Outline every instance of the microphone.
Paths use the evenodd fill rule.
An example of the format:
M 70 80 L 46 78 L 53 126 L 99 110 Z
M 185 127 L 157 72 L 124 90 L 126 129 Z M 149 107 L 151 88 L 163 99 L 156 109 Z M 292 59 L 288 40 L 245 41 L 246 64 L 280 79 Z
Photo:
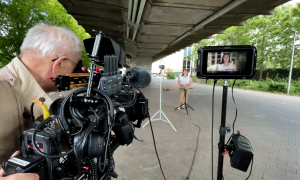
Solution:
M 149 73 L 143 68 L 139 66 L 132 68 L 126 71 L 126 76 L 128 77 L 129 81 L 129 83 L 133 85 L 134 87 L 139 88 L 143 88 L 147 87 L 150 83 L 151 81 L 151 77 L 150 73 Z

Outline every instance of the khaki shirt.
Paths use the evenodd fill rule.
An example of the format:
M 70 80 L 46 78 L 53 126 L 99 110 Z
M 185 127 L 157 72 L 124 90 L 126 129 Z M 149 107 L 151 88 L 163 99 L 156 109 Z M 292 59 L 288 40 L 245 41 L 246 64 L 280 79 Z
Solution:
M 24 131 L 32 126 L 32 122 L 31 118 L 26 119 L 23 115 L 24 112 L 30 112 L 31 104 L 33 100 L 38 100 L 42 97 L 45 98 L 45 103 L 48 109 L 52 102 L 50 98 L 35 80 L 33 77 L 21 61 L 16 57 L 5 67 L 0 70 L 0 165 L 2 166 L 2 161 L 7 161 L 10 156 L 17 150 L 19 150 L 19 142 L 18 138 Z M 42 109 L 37 103 L 34 107 L 34 114 L 36 118 L 42 115 Z

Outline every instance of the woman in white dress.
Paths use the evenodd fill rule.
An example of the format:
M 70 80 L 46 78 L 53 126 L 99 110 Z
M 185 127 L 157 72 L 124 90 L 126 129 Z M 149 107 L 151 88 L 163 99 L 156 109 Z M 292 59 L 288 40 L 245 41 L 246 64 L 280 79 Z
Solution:
M 215 71 L 237 71 L 237 69 L 236 65 L 232 62 L 230 60 L 230 55 L 225 53 L 222 58 L 222 62 L 221 63 L 217 65 L 217 67 Z
M 186 69 L 184 69 L 182 74 L 178 79 L 178 85 L 180 85 L 180 88 L 190 88 L 190 85 L 193 84 L 192 79 L 189 75 L 188 77 L 188 73 Z M 184 95 L 184 89 L 180 89 L 179 99 L 178 106 L 179 106 L 183 103 L 184 103 L 185 100 Z M 191 89 L 187 89 L 186 92 L 186 101 L 187 101 L 190 90 Z M 183 108 L 177 108 L 179 109 L 183 109 L 185 108 L 184 104 L 183 106 L 180 106 Z

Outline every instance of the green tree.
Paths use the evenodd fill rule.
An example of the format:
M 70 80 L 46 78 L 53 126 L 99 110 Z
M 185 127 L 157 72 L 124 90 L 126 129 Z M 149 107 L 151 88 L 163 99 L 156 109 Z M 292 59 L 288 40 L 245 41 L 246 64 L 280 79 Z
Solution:
M 257 67 L 260 68 L 288 68 L 290 65 L 291 56 L 292 52 L 293 39 L 293 33 L 292 29 L 300 31 L 300 3 L 295 7 L 291 5 L 280 6 L 275 9 L 273 14 L 269 16 L 265 15 L 260 15 L 252 18 L 246 21 L 244 26 L 239 26 L 231 27 L 226 30 L 225 34 L 219 34 L 214 36 L 210 39 L 203 40 L 199 43 L 194 45 L 192 56 L 193 59 L 197 59 L 197 49 L 202 46 L 215 45 L 255 45 L 257 49 Z M 294 61 L 294 67 L 300 67 L 300 53 L 296 46 Z M 299 35 L 297 37 L 299 40 Z
M 8 63 L 9 63 L 11 59 L 19 54 L 21 44 L 27 32 L 30 28 L 36 24 L 41 23 L 53 25 L 64 26 L 69 28 L 77 34 L 79 38 L 83 40 L 91 36 L 87 33 L 86 33 L 83 27 L 78 25 L 77 21 L 70 15 L 67 12 L 63 6 L 56 0 L 46 0 L 48 1 L 40 0 L 1 0 L 0 3 L 0 67 L 2 67 Z M 82 59 L 85 65 L 89 64 L 89 59 L 84 51 L 82 54 Z
M 37 8 L 42 5 L 41 1 L 35 1 L 31 0 L 25 1 L 16 1 L 4 0 L 6 1 L 1 1 L 0 6 L 0 59 L 1 57 L 0 63 L 0 67 L 1 67 L 8 63 L 11 59 L 19 54 L 21 44 L 23 40 L 28 29 L 35 24 L 45 20 L 45 16 L 42 12 L 41 8 Z

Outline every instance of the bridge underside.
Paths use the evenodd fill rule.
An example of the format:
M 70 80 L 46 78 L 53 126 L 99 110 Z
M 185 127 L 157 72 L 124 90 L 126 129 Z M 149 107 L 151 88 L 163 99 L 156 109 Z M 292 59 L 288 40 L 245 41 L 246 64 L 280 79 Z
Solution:
M 103 31 L 105 35 L 111 37 L 125 49 L 125 53 L 132 58 L 132 66 L 146 63 L 160 59 L 192 44 L 208 38 L 214 34 L 224 33 L 226 29 L 232 26 L 242 26 L 246 20 L 258 15 L 271 15 L 275 7 L 285 3 L 289 0 L 215 0 L 58 0 L 77 21 L 82 26 L 93 36 L 92 30 Z

